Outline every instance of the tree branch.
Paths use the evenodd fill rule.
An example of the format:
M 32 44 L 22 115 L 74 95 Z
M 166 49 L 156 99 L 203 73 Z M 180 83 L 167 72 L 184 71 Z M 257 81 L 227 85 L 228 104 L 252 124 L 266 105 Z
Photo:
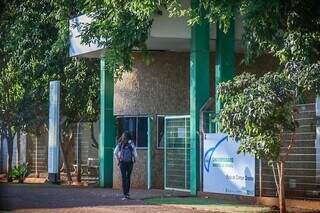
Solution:
M 276 186 L 277 193 L 279 196 L 280 192 L 279 186 L 276 173 L 273 161 L 272 164 L 273 165 L 271 165 L 273 173 Z
M 98 149 L 99 147 L 99 145 L 95 137 L 94 132 L 94 124 L 92 121 L 90 127 L 91 133 L 91 137 L 93 144 L 91 144 L 93 147 Z

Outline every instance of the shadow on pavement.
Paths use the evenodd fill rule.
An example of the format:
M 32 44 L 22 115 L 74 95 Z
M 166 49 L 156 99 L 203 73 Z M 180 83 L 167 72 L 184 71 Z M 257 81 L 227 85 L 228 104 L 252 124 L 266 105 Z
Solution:
M 141 190 L 137 190 L 137 195 L 134 189 L 131 194 L 132 199 L 123 201 L 121 191 L 112 189 L 106 189 L 94 187 L 77 187 L 42 184 L 0 184 L 0 210 L 34 209 L 43 209 L 85 207 L 110 206 L 133 205 L 142 205 L 143 201 L 140 199 L 145 191 Z

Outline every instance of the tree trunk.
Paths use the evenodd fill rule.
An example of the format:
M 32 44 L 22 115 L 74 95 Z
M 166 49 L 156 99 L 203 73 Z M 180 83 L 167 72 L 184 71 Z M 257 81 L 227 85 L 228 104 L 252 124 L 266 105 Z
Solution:
M 275 183 L 278 197 L 280 193 L 279 190 L 280 190 L 279 187 L 278 181 L 277 177 L 278 179 L 276 172 L 276 170 L 275 170 L 273 162 L 272 161 L 272 165 L 271 165 L 273 173 Z M 278 173 L 279 175 L 279 170 Z
M 17 131 L 17 162 L 18 160 L 17 165 L 20 165 L 21 161 L 20 163 L 21 159 L 21 150 L 20 146 L 21 148 L 20 144 L 21 140 L 20 142 L 20 131 Z
M 13 142 L 14 136 L 11 131 L 12 130 L 6 130 L 8 131 L 7 138 L 7 143 L 8 159 L 8 163 L 7 180 L 8 182 L 12 182 L 12 165 L 13 149 Z
M 35 147 L 36 145 L 35 150 L 35 175 L 38 179 L 39 178 L 38 165 L 38 136 L 36 133 L 35 138 L 35 144 L 36 142 Z
M 286 209 L 285 196 L 285 174 L 284 165 L 284 161 L 281 160 L 280 162 L 279 177 L 279 203 L 280 213 L 286 213 Z
M 63 162 L 65 171 L 66 171 L 68 181 L 71 182 L 72 182 L 72 175 L 71 177 L 70 169 L 67 157 L 66 150 L 65 148 L 64 150 L 63 141 L 63 137 L 61 133 L 60 142 L 60 146 L 62 154 Z
M 77 155 L 77 182 L 80 183 L 81 181 L 81 148 L 79 135 L 80 133 L 80 124 L 78 121 L 77 126 L 77 139 L 76 143 L 77 151 L 76 149 Z
M 3 160 L 4 160 L 3 156 L 4 152 L 3 147 L 3 141 L 4 139 L 3 134 L 0 129 L 0 147 L 1 145 L 0 150 L 1 150 L 0 157 L 0 163 L 1 161 L 0 166 L 0 173 L 4 172 L 3 171 L 3 162 L 4 164 Z
M 92 121 L 90 126 L 91 134 L 91 138 L 93 143 L 92 146 L 97 149 L 99 148 L 99 145 L 95 137 L 94 130 L 94 124 Z

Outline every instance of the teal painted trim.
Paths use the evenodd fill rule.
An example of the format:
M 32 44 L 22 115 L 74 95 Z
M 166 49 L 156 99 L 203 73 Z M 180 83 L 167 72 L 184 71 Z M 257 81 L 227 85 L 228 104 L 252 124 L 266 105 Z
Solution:
M 197 195 L 197 191 L 199 190 L 200 172 L 199 162 L 200 158 L 199 151 L 200 151 L 199 130 L 199 113 L 200 109 L 204 103 L 208 100 L 210 91 L 209 82 L 209 22 L 204 20 L 199 24 L 192 26 L 191 31 L 191 43 L 190 66 L 190 191 L 191 195 Z M 193 8 L 197 8 L 199 5 L 199 0 L 192 0 L 191 5 Z
M 103 58 L 100 62 L 100 129 L 99 152 L 99 187 L 113 187 L 113 148 L 115 144 L 115 121 L 113 109 L 114 87 L 114 79 L 111 73 L 106 72 L 105 67 L 105 59 Z
M 220 26 L 219 22 L 217 22 L 217 29 L 216 50 L 216 54 L 215 89 L 215 93 L 216 107 L 215 105 L 216 114 L 218 114 L 222 108 L 222 104 L 218 98 L 217 90 L 219 83 L 230 80 L 232 80 L 235 75 L 235 37 L 234 20 L 230 23 L 230 27 L 227 33 L 224 33 Z M 216 127 L 216 132 L 219 132 L 219 125 L 217 122 Z
M 152 188 L 152 181 L 153 177 L 152 172 L 152 157 L 153 149 L 152 136 L 152 132 L 153 128 L 152 121 L 153 120 L 152 117 L 148 117 L 148 142 L 147 165 L 147 176 L 148 174 L 147 180 L 147 184 L 148 190 Z

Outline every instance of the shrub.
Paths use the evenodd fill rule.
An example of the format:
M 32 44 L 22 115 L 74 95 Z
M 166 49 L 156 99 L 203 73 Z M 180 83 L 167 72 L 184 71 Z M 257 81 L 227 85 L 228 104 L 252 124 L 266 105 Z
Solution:
M 23 183 L 24 179 L 30 174 L 30 172 L 29 168 L 28 163 L 24 163 L 22 164 L 21 164 L 17 166 L 15 166 L 11 173 L 11 175 L 14 179 L 18 180 L 19 183 Z

